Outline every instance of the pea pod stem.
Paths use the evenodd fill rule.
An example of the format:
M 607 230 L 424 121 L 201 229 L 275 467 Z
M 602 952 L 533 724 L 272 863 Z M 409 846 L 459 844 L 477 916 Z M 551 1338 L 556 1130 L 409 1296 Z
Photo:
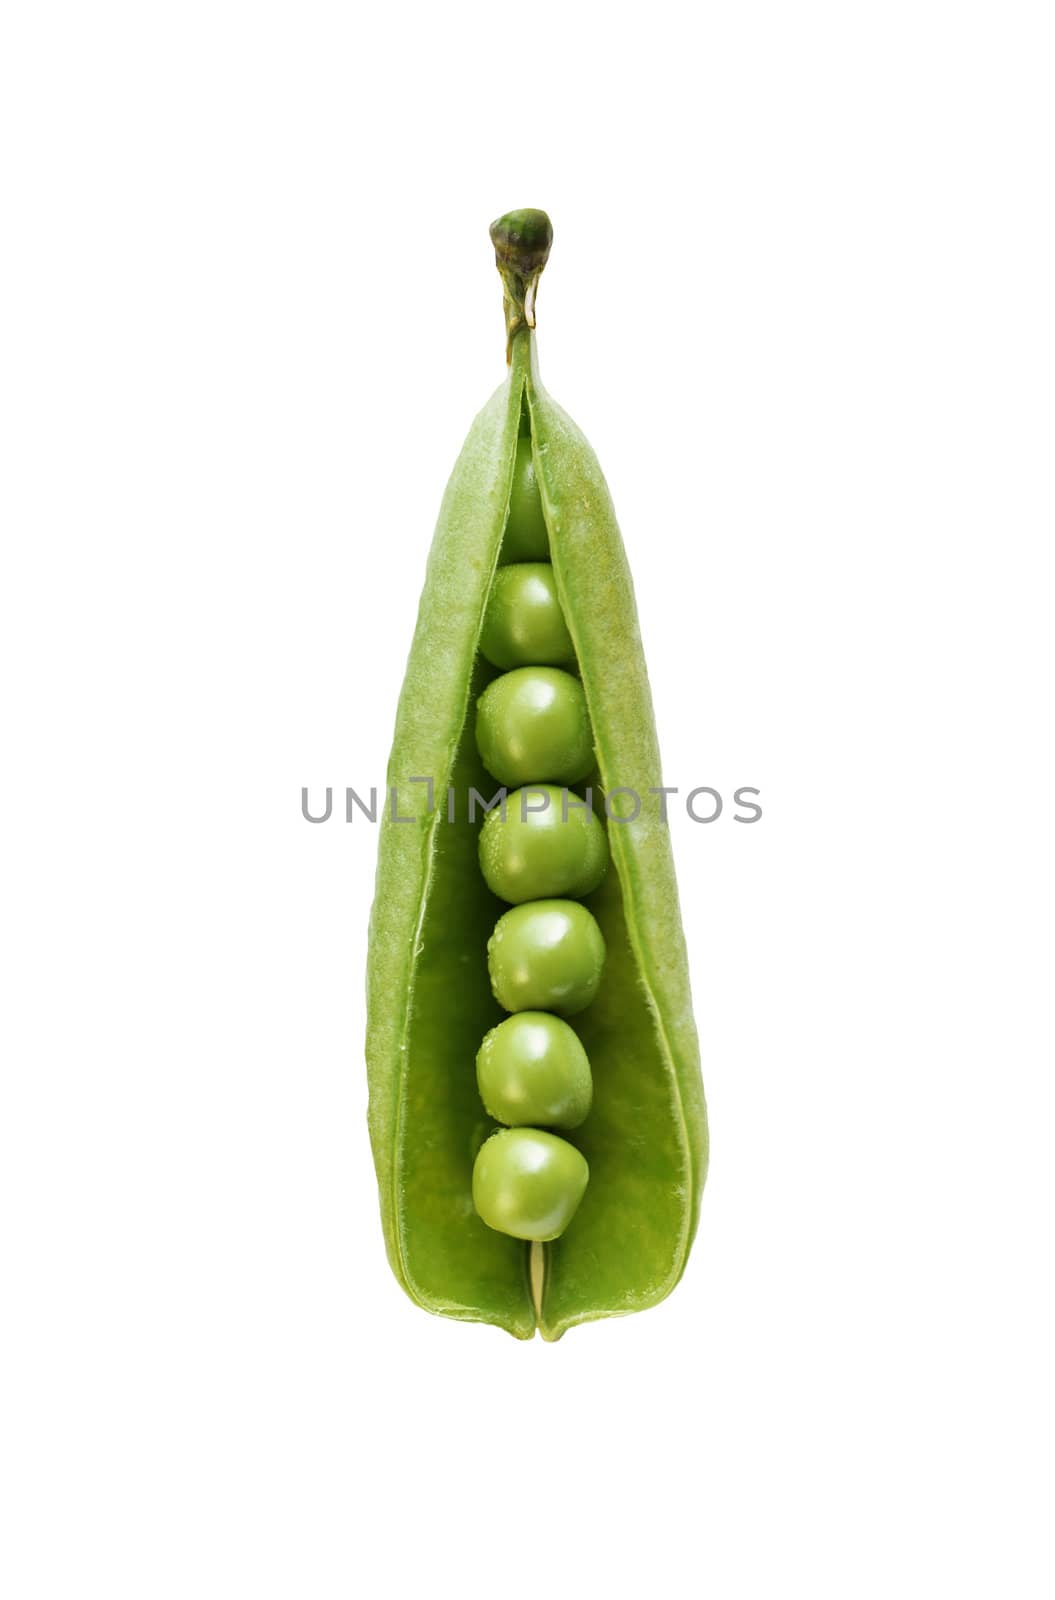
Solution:
M 490 235 L 495 248 L 496 262 L 503 284 L 503 301 L 507 334 L 506 363 L 512 364 L 514 342 L 519 330 L 535 328 L 535 301 L 539 278 L 548 258 L 553 236 L 551 223 L 545 212 L 533 209 L 525 209 L 505 214 L 491 225 Z

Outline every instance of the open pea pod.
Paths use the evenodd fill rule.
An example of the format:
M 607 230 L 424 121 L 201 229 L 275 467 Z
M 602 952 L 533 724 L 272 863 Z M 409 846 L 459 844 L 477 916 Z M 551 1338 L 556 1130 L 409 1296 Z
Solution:
M 408 1294 L 429 1311 L 500 1326 L 518 1337 L 556 1339 L 576 1323 L 647 1308 L 667 1295 L 681 1276 L 695 1231 L 708 1151 L 706 1113 L 670 842 L 662 807 L 660 761 L 629 569 L 605 480 L 589 443 L 538 381 L 533 299 L 551 235 L 544 213 L 511 213 L 491 229 L 505 290 L 509 372 L 472 426 L 443 498 L 396 721 L 370 931 L 367 1050 L 370 1128 L 387 1250 L 394 1272 Z M 494 1126 L 480 1101 L 473 1064 L 483 1036 L 504 1017 L 488 978 L 487 942 L 506 907 L 487 887 L 477 862 L 481 814 L 470 819 L 470 791 L 491 799 L 497 789 L 476 748 L 473 707 L 495 672 L 478 650 L 482 623 L 507 524 L 519 440 L 528 432 L 554 577 L 592 724 L 599 792 L 609 797 L 610 870 L 585 903 L 602 929 L 608 954 L 597 996 L 572 1020 L 593 1069 L 593 1105 L 582 1125 L 563 1134 L 589 1162 L 589 1183 L 573 1222 L 552 1242 L 530 1244 L 486 1226 L 473 1206 L 473 1160 Z

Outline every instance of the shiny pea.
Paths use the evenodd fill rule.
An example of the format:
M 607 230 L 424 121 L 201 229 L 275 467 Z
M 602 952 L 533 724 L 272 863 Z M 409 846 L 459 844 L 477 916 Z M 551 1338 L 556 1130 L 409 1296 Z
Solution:
M 515 906 L 500 918 L 488 943 L 488 965 L 493 995 L 507 1011 L 546 1010 L 568 1017 L 585 1009 L 596 996 L 603 972 L 606 953 L 605 940 L 593 915 L 575 900 L 546 899 Z
M 517 442 L 508 514 L 500 559 L 503 564 L 529 562 L 545 562 L 549 560 L 549 539 L 532 454 L 531 438 L 521 436 Z
M 573 792 L 551 785 L 534 785 L 517 790 L 507 796 L 504 809 L 496 808 L 488 813 L 480 832 L 479 859 L 484 878 L 492 892 L 513 905 L 537 899 L 567 896 L 580 899 L 598 887 L 607 869 L 609 854 L 605 828 L 586 802 Z
M 491 1118 L 506 1125 L 575 1128 L 587 1117 L 592 1101 L 592 1077 L 587 1054 L 571 1026 L 559 1018 L 544 1012 L 524 1011 L 509 1017 L 486 1035 L 476 1059 L 477 1081 L 482 1101 Z
M 586 1160 L 572 1144 L 548 1132 L 533 1128 L 500 1129 L 483 1144 L 476 1158 L 472 1178 L 473 1202 L 480 1217 L 491 1228 L 524 1240 L 545 1241 L 556 1239 L 568 1228 L 588 1185 L 589 1169 Z
M 522 563 L 499 568 L 495 574 L 486 609 L 480 639 L 480 650 L 488 661 L 502 669 L 531 665 L 570 667 L 575 665 L 574 647 L 561 610 L 552 566 L 547 563 Z
M 487 770 L 503 785 L 514 786 L 540 782 L 572 784 L 580 781 L 594 768 L 595 760 L 589 714 L 581 683 L 568 673 L 556 668 L 535 666 L 515 669 L 496 678 L 478 699 L 476 725 L 477 746 Z

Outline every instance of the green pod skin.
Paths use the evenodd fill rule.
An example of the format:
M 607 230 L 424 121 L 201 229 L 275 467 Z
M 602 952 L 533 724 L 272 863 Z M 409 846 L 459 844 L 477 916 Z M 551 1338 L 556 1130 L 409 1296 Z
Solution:
M 382 821 L 368 968 L 369 1121 L 389 1261 L 408 1295 L 431 1311 L 553 1341 L 577 1323 L 644 1309 L 663 1299 L 680 1279 L 695 1232 L 708 1155 L 706 1114 L 669 835 L 660 811 L 661 768 L 629 569 L 605 480 L 589 443 L 539 381 L 533 329 L 534 280 L 503 266 L 510 340 L 508 378 L 473 424 L 441 506 L 396 723 L 387 787 L 397 790 L 399 824 L 388 807 Z M 601 885 L 585 902 L 601 927 L 608 954 L 599 993 L 574 1021 L 594 1074 L 591 1114 L 567 1138 L 588 1162 L 590 1182 L 568 1230 L 548 1244 L 528 1244 L 487 1227 L 472 1207 L 474 1158 L 492 1128 L 479 1098 L 473 1064 L 483 1038 L 505 1015 L 490 991 L 486 947 L 505 905 L 489 892 L 476 862 L 481 817 L 470 824 L 463 798 L 470 784 L 486 797 L 496 790 L 475 749 L 474 702 L 497 673 L 478 652 L 480 633 L 502 541 L 523 412 L 527 416 L 557 590 L 590 713 L 601 789 L 630 788 L 643 802 L 635 821 L 608 824 L 611 865 Z M 449 823 L 442 799 L 452 786 L 458 798 L 457 821 Z M 437 809 L 429 813 L 429 786 L 409 780 L 431 776 Z

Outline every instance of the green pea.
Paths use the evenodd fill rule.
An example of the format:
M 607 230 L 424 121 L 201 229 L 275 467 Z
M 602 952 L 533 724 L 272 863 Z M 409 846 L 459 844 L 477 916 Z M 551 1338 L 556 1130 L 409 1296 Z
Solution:
M 518 438 L 507 519 L 500 559 L 503 564 L 527 562 L 545 562 L 549 560 L 549 539 L 533 461 L 531 440 L 530 436 Z
M 489 1227 L 522 1240 L 545 1241 L 559 1238 L 573 1218 L 588 1185 L 589 1169 L 586 1160 L 574 1146 L 555 1135 L 533 1128 L 500 1129 L 483 1144 L 476 1158 L 472 1178 L 472 1198 L 478 1214 Z
M 507 1011 L 546 1010 L 568 1017 L 586 1009 L 598 992 L 606 955 L 605 940 L 594 917 L 583 905 L 568 899 L 545 899 L 513 907 L 499 919 L 488 943 L 488 965 L 493 995 Z
M 607 869 L 609 853 L 604 827 L 591 808 L 574 792 L 551 785 L 534 785 L 513 791 L 506 799 L 504 813 L 497 807 L 488 813 L 480 832 L 479 857 L 481 870 L 492 893 L 512 904 L 544 898 L 565 897 L 582 898 L 598 887 Z
M 557 1017 L 540 1011 L 522 1011 L 509 1017 L 486 1035 L 476 1058 L 477 1082 L 483 1104 L 491 1117 L 509 1126 L 577 1127 L 587 1118 L 592 1100 L 592 1079 L 588 1057 L 572 1027 Z
M 547 563 L 523 563 L 499 568 L 495 574 L 482 626 L 480 649 L 487 660 L 503 670 L 530 665 L 575 667 L 575 651 L 561 609 L 552 567 Z
M 487 769 L 501 784 L 513 786 L 546 781 L 567 784 L 579 782 L 594 768 L 595 760 L 589 715 L 581 683 L 568 673 L 552 667 L 523 667 L 501 675 L 488 686 L 477 703 L 476 732 L 477 746 Z

